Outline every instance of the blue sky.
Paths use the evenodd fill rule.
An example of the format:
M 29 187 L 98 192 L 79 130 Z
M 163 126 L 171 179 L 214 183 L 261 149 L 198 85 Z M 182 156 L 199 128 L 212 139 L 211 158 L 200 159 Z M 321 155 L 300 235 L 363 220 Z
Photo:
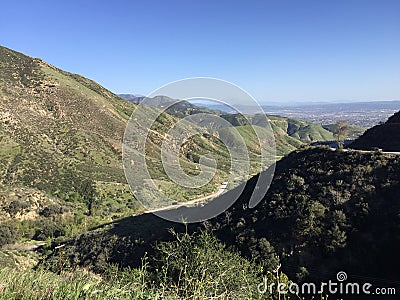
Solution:
M 4 1 L 1 6 L 0 29 L 0 44 L 35 57 L 39 57 L 58 67 L 93 79 L 114 92 L 146 94 L 169 82 L 189 77 L 203 76 L 220 78 L 239 85 L 263 103 L 298 101 L 359 101 L 400 99 L 400 1 L 352 1 L 287 1 L 233 1 L 217 0 L 153 1 L 40 1 Z

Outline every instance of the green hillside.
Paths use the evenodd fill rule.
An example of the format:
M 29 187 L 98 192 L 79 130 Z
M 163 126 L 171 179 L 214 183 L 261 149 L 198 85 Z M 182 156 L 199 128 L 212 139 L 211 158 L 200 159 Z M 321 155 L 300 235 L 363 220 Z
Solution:
M 323 141 L 334 140 L 334 137 L 332 133 L 321 126 L 321 125 L 299 120 L 296 120 L 288 118 L 273 116 L 269 116 L 271 123 L 285 132 L 291 137 L 301 141 L 305 143 L 310 143 L 316 141 Z
M 355 139 L 359 137 L 364 133 L 366 129 L 362 127 L 353 125 L 348 125 L 348 131 L 346 137 L 346 139 Z M 333 133 L 335 133 L 337 125 L 335 124 L 326 124 L 328 125 L 323 125 L 323 128 Z
M 7 234 L 17 240 L 22 235 L 27 238 L 33 237 L 40 239 L 62 235 L 69 235 L 98 223 L 102 223 L 140 211 L 142 207 L 134 198 L 126 181 L 122 166 L 122 140 L 126 124 L 136 105 L 120 98 L 89 79 L 60 70 L 39 59 L 35 59 L 0 46 L 0 207 L 2 211 L 0 220 L 11 223 Z M 165 189 L 176 197 L 179 201 L 214 192 L 226 175 L 225 171 L 218 173 L 210 184 L 200 189 L 184 189 L 176 190 L 168 181 L 164 181 L 165 175 L 160 168 L 160 148 L 163 134 L 178 120 L 167 114 L 161 114 L 155 123 L 148 137 L 147 150 L 149 170 Z M 190 153 L 182 153 L 181 158 L 185 171 L 194 172 L 197 168 L 196 158 L 208 149 L 215 149 L 219 161 L 229 161 L 229 153 L 219 140 L 207 138 L 203 136 L 196 136 L 186 143 Z M 149 107 L 149 112 L 158 109 Z M 28 229 L 17 229 L 22 226 Z
M 288 136 L 293 138 L 304 143 L 310 143 L 316 141 L 325 141 L 334 140 L 333 132 L 327 129 L 320 125 L 305 121 L 288 118 L 279 116 L 269 115 L 268 117 L 270 124 L 274 131 L 277 136 Z M 242 126 L 249 125 L 250 121 L 253 125 L 257 125 L 258 120 L 258 116 L 244 116 L 240 114 L 228 114 L 226 115 L 222 115 L 221 117 L 229 121 L 232 125 L 237 126 Z
M 17 239 L 21 237 L 41 239 L 74 234 L 96 224 L 102 223 L 140 211 L 142 207 L 133 197 L 124 175 L 121 158 L 123 133 L 129 118 L 136 105 L 122 99 L 89 79 L 63 71 L 39 59 L 33 58 L 0 46 L 0 197 L 2 214 L 0 220 L 9 223 L 7 236 Z M 165 193 L 178 201 L 185 201 L 214 193 L 227 178 L 230 165 L 230 157 L 227 149 L 216 136 L 204 134 L 189 139 L 182 148 L 180 160 L 184 170 L 190 174 L 197 174 L 199 157 L 211 151 L 221 167 L 211 182 L 202 188 L 191 189 L 179 187 L 168 179 L 160 162 L 161 143 L 168 129 L 179 120 L 174 116 L 162 112 L 151 129 L 146 144 L 146 162 L 153 177 Z M 253 174 L 261 171 L 259 156 L 254 133 L 243 127 L 240 131 L 246 136 L 250 155 L 254 160 L 251 167 Z M 277 135 L 279 156 L 283 156 L 295 148 L 283 145 L 286 138 Z M 148 113 L 160 113 L 157 107 L 148 107 Z M 189 112 L 185 110 L 181 114 L 185 115 Z
M 270 115 L 268 118 L 270 122 L 270 125 L 274 133 L 277 148 L 276 150 L 277 156 L 283 156 L 307 144 L 318 141 L 320 142 L 336 140 L 331 126 L 326 127 L 321 125 L 299 120 L 283 117 Z M 238 128 L 244 128 L 252 123 L 252 125 L 257 127 L 257 116 L 244 116 L 240 114 L 226 114 L 220 116 L 225 119 Z M 356 128 L 350 132 L 355 135 L 357 131 Z M 252 133 L 244 133 L 243 136 L 247 136 Z
M 121 99 L 89 79 L 60 70 L 39 59 L 34 59 L 6 48 L 0 47 L 0 179 L 1 219 L 15 219 L 14 227 L 24 226 L 28 228 L 22 235 L 28 238 L 34 236 L 41 238 L 66 234 L 72 234 L 74 230 L 65 225 L 82 226 L 85 222 L 88 227 L 92 222 L 103 221 L 112 216 L 123 215 L 122 211 L 136 211 L 141 209 L 140 205 L 134 200 L 126 183 L 121 164 L 121 140 L 127 121 L 135 105 Z M 94 217 L 86 222 L 85 214 Z M 20 233 L 12 236 L 19 237 Z

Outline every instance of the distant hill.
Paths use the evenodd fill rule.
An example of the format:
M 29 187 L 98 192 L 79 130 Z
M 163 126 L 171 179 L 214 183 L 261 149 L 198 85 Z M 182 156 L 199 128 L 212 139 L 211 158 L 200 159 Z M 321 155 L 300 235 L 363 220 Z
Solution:
M 277 155 L 282 156 L 307 144 L 318 141 L 330 141 L 335 140 L 334 134 L 320 125 L 305 121 L 282 117 L 269 115 L 267 116 L 274 134 L 277 150 Z M 242 136 L 247 140 L 253 139 L 256 137 L 252 137 L 253 133 L 247 129 L 250 125 L 256 128 L 263 125 L 258 123 L 259 119 L 258 116 L 245 116 L 241 114 L 223 114 L 220 116 L 234 126 L 241 132 L 243 132 Z M 219 131 L 226 134 L 234 129 L 232 128 L 224 128 Z
M 133 94 L 117 94 L 118 96 L 131 102 L 137 103 L 137 105 L 144 96 L 143 95 Z
M 333 139 L 333 132 L 327 129 L 320 125 L 305 121 L 271 115 L 267 115 L 268 119 L 273 130 L 276 134 L 276 136 L 282 135 L 286 135 L 304 143 L 310 143 L 316 141 L 325 141 Z M 251 125 L 248 123 L 252 123 L 252 125 L 257 125 L 257 116 L 249 116 L 248 115 L 246 119 L 243 115 L 237 114 L 225 114 L 220 116 L 229 121 L 233 126 L 238 126 Z
M 196 105 L 184 100 L 176 100 L 166 96 L 157 96 L 150 98 L 143 96 L 137 96 L 130 94 L 119 94 L 119 96 L 133 103 L 138 104 L 142 103 L 146 98 L 146 105 L 153 106 L 162 109 L 166 109 L 165 111 L 170 114 L 177 117 L 182 118 L 191 115 L 201 113 L 211 113 L 219 116 L 222 112 L 218 110 L 214 110 Z
M 288 118 L 272 116 L 268 116 L 272 124 L 278 128 L 285 131 L 290 137 L 297 139 L 305 143 L 310 143 L 314 141 L 323 141 L 330 140 L 334 139 L 333 133 L 327 130 L 320 125 L 309 122 Z
M 349 125 L 348 131 L 346 137 L 346 139 L 355 139 L 362 135 L 365 131 L 367 129 L 361 128 L 363 127 L 353 125 Z M 322 127 L 329 131 L 333 133 L 335 133 L 336 129 L 336 124 L 329 124 L 325 125 L 322 125 Z
M 386 123 L 378 125 L 369 129 L 352 144 L 350 146 L 351 148 L 363 150 L 370 150 L 374 147 L 380 148 L 386 151 L 400 151 L 400 112 L 398 112 L 388 119 Z

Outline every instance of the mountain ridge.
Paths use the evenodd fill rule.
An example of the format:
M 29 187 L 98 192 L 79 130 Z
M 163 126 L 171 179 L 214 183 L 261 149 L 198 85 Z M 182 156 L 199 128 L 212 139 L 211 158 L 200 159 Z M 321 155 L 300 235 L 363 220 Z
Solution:
M 390 151 L 395 152 L 400 151 L 400 112 L 398 112 L 392 116 L 384 123 L 373 127 L 369 129 L 362 135 L 351 144 L 350 147 L 351 148 L 362 150 L 371 150 L 377 148 L 381 149 L 384 151 Z

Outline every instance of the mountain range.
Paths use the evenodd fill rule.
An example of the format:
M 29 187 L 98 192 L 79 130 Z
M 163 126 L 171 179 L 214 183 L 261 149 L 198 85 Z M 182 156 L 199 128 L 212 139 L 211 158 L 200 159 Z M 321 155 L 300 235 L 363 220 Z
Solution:
M 185 102 L 166 111 L 162 107 L 171 100 L 163 96 L 155 97 L 153 104 L 144 108 L 144 115 L 159 114 L 146 137 L 146 161 L 150 173 L 164 191 L 182 202 L 214 193 L 229 174 L 229 147 L 238 143 L 237 131 L 244 140 L 252 158 L 251 178 L 245 178 L 230 190 L 204 205 L 211 206 L 219 201 L 228 201 L 238 188 L 245 188 L 240 198 L 225 212 L 205 222 L 188 225 L 169 222 L 147 212 L 134 197 L 126 181 L 122 164 L 122 142 L 125 129 L 131 115 L 141 101 L 130 102 L 114 94 L 90 79 L 63 71 L 39 59 L 33 58 L 6 48 L 0 47 L 0 238 L 0 246 L 11 247 L 14 252 L 1 249 L 0 265 L 15 269 L 27 254 L 13 248 L 25 241 L 38 241 L 42 243 L 33 261 L 40 260 L 37 266 L 61 273 L 88 269 L 108 282 L 117 277 L 124 283 L 139 277 L 144 286 L 176 294 L 174 288 L 182 283 L 183 270 L 192 270 L 187 258 L 195 255 L 191 263 L 200 268 L 205 263 L 200 257 L 207 259 L 207 267 L 225 264 L 223 270 L 215 269 L 205 282 L 228 275 L 228 285 L 240 296 L 246 295 L 238 276 L 241 271 L 251 272 L 252 281 L 257 275 L 270 274 L 277 266 L 282 265 L 282 280 L 321 282 L 332 278 L 339 271 L 346 271 L 352 281 L 369 281 L 377 285 L 399 287 L 399 265 L 397 257 L 400 250 L 399 204 L 400 184 L 398 176 L 400 169 L 400 156 L 386 151 L 398 151 L 400 113 L 396 114 L 385 123 L 368 130 L 354 142 L 354 148 L 367 151 L 335 151 L 328 147 L 309 147 L 310 142 L 335 140 L 334 127 L 278 116 L 267 116 L 276 142 L 276 171 L 268 192 L 257 206 L 250 208 L 249 198 L 253 191 L 260 188 L 256 183 L 260 172 L 268 172 L 256 161 L 261 151 L 254 131 L 264 131 L 256 116 L 228 113 L 198 106 Z M 200 156 L 212 151 L 218 163 L 224 165 L 209 184 L 197 189 L 179 188 L 170 181 L 161 164 L 160 149 L 167 132 L 178 120 L 199 112 L 212 113 L 229 122 L 233 127 L 217 126 L 215 134 L 201 134 L 189 139 L 179 157 L 184 170 L 190 174 L 196 174 Z M 188 276 L 183 285 L 202 275 Z M 188 211 L 191 207 L 177 206 L 177 210 Z M 225 145 L 219 140 L 223 135 L 230 145 Z M 383 151 L 368 151 L 379 146 Z M 177 292 L 184 299 L 184 289 Z M 131 272 L 128 276 L 118 268 Z M 264 132 L 266 140 L 272 138 Z M 194 125 L 185 123 L 188 129 Z
M 55 212 L 62 211 L 62 215 L 71 217 L 79 213 L 88 213 L 103 218 L 118 217 L 141 209 L 140 204 L 133 198 L 124 176 L 121 160 L 122 140 L 125 127 L 137 104 L 124 100 L 93 81 L 82 76 L 63 71 L 39 59 L 33 58 L 4 47 L 0 47 L 0 108 L 0 158 L 0 195 L 5 209 L 2 219 L 9 219 L 12 215 L 6 211 L 10 205 L 20 206 L 24 203 L 30 203 L 14 215 L 18 218 L 34 219 L 40 216 L 40 211 L 51 206 Z M 277 146 L 277 155 L 280 157 L 312 141 L 334 139 L 333 134 L 319 125 L 296 120 L 271 116 L 270 120 L 274 133 Z M 155 133 L 162 133 L 179 118 L 199 112 L 205 112 L 222 115 L 220 111 L 216 111 L 194 105 L 187 102 L 181 102 L 166 113 L 153 126 L 155 130 L 148 139 L 150 173 L 162 182 L 165 175 L 155 162 L 159 159 L 160 140 Z M 207 148 L 219 148 L 219 159 L 224 162 L 230 159 L 225 147 L 217 140 L 209 140 L 204 137 L 198 137 L 189 143 L 190 153 L 183 159 L 187 169 L 196 170 L 196 157 Z M 185 198 L 196 197 L 197 193 L 211 192 L 217 188 L 225 175 L 221 173 L 212 183 L 203 190 L 184 190 L 178 193 L 165 181 L 164 189 Z M 236 123 L 236 128 L 242 133 L 252 152 L 256 154 L 257 150 L 253 146 L 255 135 L 245 124 Z M 155 110 L 166 104 L 170 99 L 166 97 L 155 97 L 154 102 Z M 231 130 L 221 128 L 221 134 L 232 135 Z M 224 115 L 224 119 L 239 119 L 236 115 Z

